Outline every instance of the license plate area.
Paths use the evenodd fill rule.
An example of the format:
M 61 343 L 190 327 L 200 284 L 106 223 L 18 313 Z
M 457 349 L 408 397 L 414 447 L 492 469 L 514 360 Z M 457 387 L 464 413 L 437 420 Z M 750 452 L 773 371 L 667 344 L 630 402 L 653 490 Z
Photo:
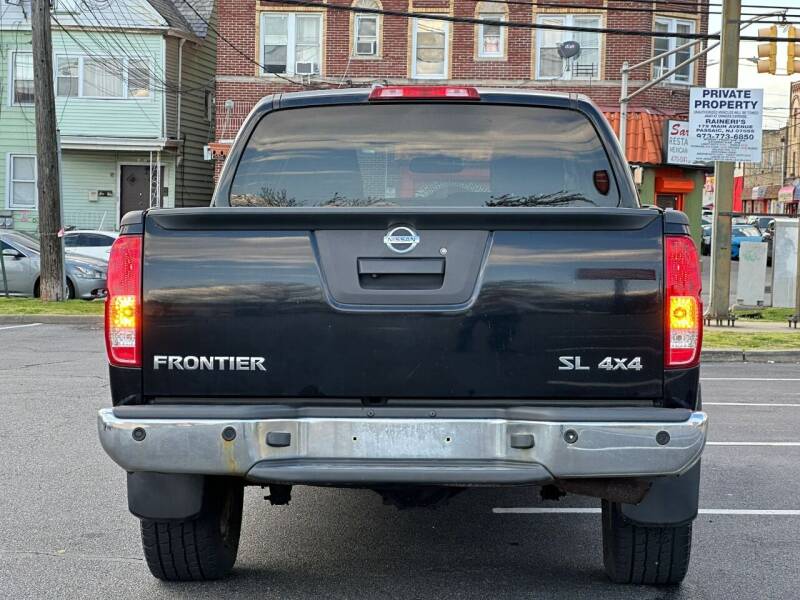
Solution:
M 312 419 L 304 421 L 300 437 L 308 457 L 324 458 L 423 459 L 449 459 L 492 458 L 501 455 L 505 436 L 505 421 L 449 421 L 386 419 L 379 420 L 317 421 Z

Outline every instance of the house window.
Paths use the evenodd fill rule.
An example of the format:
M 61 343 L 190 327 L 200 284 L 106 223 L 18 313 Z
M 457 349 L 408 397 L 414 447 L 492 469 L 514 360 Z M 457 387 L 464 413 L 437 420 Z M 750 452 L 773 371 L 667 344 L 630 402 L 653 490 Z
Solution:
M 33 61 L 31 53 L 14 53 L 12 60 L 12 76 L 13 104 L 34 104 L 34 88 Z
M 412 77 L 422 79 L 442 79 L 447 78 L 448 28 L 447 22 L 437 20 L 417 18 L 413 23 L 413 48 Z
M 377 57 L 379 54 L 379 32 L 380 26 L 378 14 L 360 14 L 356 13 L 354 17 L 353 24 L 354 39 L 353 40 L 353 56 L 358 57 Z M 352 6 L 363 8 L 380 9 L 382 5 L 376 0 L 356 0 Z
M 684 20 L 672 18 L 656 17 L 654 24 L 654 32 L 675 34 L 694 33 L 695 29 L 695 22 L 690 20 Z M 653 64 L 653 77 L 657 78 L 674 68 L 679 64 L 692 57 L 693 53 L 692 46 L 662 58 Z M 655 37 L 653 45 L 654 56 L 670 51 L 690 41 L 686 38 L 666 37 Z M 667 80 L 674 83 L 681 83 L 690 84 L 693 80 L 693 65 L 690 63 L 672 74 Z
M 152 69 L 150 59 L 127 59 L 112 57 L 80 57 L 58 56 L 55 63 L 56 75 L 56 93 L 58 97 L 81 97 L 85 98 L 140 99 L 152 97 Z
M 261 13 L 261 37 L 263 74 L 311 75 L 320 73 L 321 41 L 321 15 L 310 13 Z
M 145 98 L 150 96 L 150 81 L 151 77 L 149 60 L 139 59 L 130 59 L 127 63 L 127 93 L 129 98 Z
M 85 97 L 108 98 L 119 98 L 123 96 L 123 68 L 119 61 L 105 58 L 87 58 L 82 60 L 82 91 L 81 96 Z
M 63 57 L 57 57 L 56 62 L 56 95 L 62 97 L 70 97 L 79 95 L 79 58 Z
M 10 155 L 9 160 L 9 171 L 10 175 L 9 182 L 8 208 L 25 209 L 36 209 L 37 205 L 36 174 L 36 160 L 35 156 L 29 155 Z
M 505 45 L 506 27 L 499 25 L 478 24 L 477 35 L 478 58 L 503 58 L 505 55 Z M 489 2 L 483 2 L 478 5 L 477 10 L 477 19 L 484 21 L 506 21 L 506 14 L 501 4 Z
M 601 34 L 596 32 L 564 31 L 548 29 L 537 31 L 537 79 L 586 79 L 599 77 L 601 61 Z M 595 15 L 578 14 L 572 15 L 566 14 L 538 15 L 537 23 L 543 25 L 573 27 L 601 28 L 601 16 Z M 569 58 L 562 58 L 559 52 L 562 45 L 568 41 L 578 42 L 579 54 Z

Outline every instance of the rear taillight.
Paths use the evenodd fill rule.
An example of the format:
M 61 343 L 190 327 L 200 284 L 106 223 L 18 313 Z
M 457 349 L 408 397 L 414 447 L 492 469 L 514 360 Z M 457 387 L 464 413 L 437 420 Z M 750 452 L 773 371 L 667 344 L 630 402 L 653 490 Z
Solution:
M 105 309 L 105 334 L 108 359 L 113 366 L 141 367 L 141 271 L 142 237 L 134 235 L 125 235 L 118 238 L 112 246 L 110 253 L 107 280 L 108 292 Z
M 450 100 L 480 100 L 480 95 L 477 89 L 473 87 L 459 86 L 379 86 L 372 89 L 369 96 L 369 101 L 388 100 L 404 100 L 427 99 Z
M 665 296 L 666 318 L 665 345 L 665 366 L 670 367 L 692 367 L 699 363 L 702 339 L 702 310 L 700 265 L 694 241 L 688 236 L 665 236 L 665 272 L 666 292 Z

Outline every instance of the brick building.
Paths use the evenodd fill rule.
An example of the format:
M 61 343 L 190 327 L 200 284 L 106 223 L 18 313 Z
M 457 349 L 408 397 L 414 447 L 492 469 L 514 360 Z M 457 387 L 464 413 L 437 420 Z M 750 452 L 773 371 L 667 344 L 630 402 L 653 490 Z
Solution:
M 684 2 L 672 5 L 616 0 L 610 10 L 605 0 L 553 0 L 509 3 L 457 0 L 334 0 L 326 8 L 293 5 L 261 0 L 218 0 L 220 39 L 218 43 L 216 92 L 217 112 L 217 143 L 213 145 L 219 169 L 227 147 L 253 104 L 270 93 L 322 87 L 370 86 L 377 84 L 435 83 L 464 84 L 584 93 L 604 110 L 615 129 L 619 127 L 620 68 L 625 60 L 633 64 L 682 44 L 682 39 L 508 27 L 425 19 L 426 14 L 543 25 L 673 33 L 708 33 L 707 3 L 701 0 L 695 9 Z M 706 61 L 702 58 L 630 102 L 627 145 L 629 162 L 642 167 L 639 173 L 642 202 L 684 208 L 699 225 L 704 173 L 691 167 L 666 165 L 661 148 L 665 120 L 687 118 L 690 85 L 705 85 Z M 631 73 L 630 89 L 634 89 L 689 57 L 699 45 Z M 415 18 L 333 9 L 333 5 L 421 14 Z M 575 57 L 562 59 L 558 51 L 564 42 L 578 42 L 581 52 Z

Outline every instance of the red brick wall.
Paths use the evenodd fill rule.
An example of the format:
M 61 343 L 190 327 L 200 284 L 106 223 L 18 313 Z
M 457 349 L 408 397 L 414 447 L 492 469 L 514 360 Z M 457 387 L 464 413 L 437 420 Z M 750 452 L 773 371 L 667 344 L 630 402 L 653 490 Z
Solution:
M 535 31 L 519 28 L 507 28 L 507 56 L 502 60 L 476 59 L 476 26 L 471 24 L 453 24 L 450 39 L 450 73 L 452 80 L 496 86 L 509 85 L 534 89 L 585 93 L 601 106 L 613 109 L 619 102 L 619 70 L 625 60 L 631 63 L 639 62 L 651 56 L 652 38 L 607 34 L 604 41 L 604 80 L 559 82 L 533 80 L 532 67 Z M 259 60 L 256 21 L 258 4 L 265 9 L 273 9 L 280 5 L 253 0 L 218 0 L 220 32 L 248 56 L 243 56 L 220 38 L 218 42 L 217 65 L 217 134 L 219 139 L 232 138 L 247 112 L 261 97 L 277 91 L 294 91 L 303 87 L 275 78 L 258 77 L 255 62 Z M 324 71 L 311 87 L 365 86 L 385 80 L 394 83 L 409 82 L 410 22 L 404 17 L 383 16 L 381 30 L 381 58 L 368 60 L 351 58 L 351 13 L 329 9 L 325 16 Z M 688 86 L 660 85 L 642 94 L 631 103 L 631 107 L 674 113 L 688 111 Z M 652 31 L 653 12 L 600 11 L 608 28 L 644 31 Z M 425 8 L 446 9 L 449 5 L 446 0 L 382 0 L 383 9 L 408 11 L 411 4 L 417 12 Z M 558 8 L 509 4 L 508 8 L 510 21 L 533 23 L 536 12 L 558 11 Z M 469 0 L 453 0 L 452 12 L 455 16 L 475 17 L 476 2 Z M 588 9 L 604 6 L 603 0 L 548 0 L 547 4 L 583 5 Z M 649 9 L 654 5 L 640 2 L 616 0 L 613 7 Z M 686 17 L 687 6 L 683 4 L 664 7 L 663 14 Z M 705 59 L 695 64 L 695 83 L 702 86 L 705 81 Z M 632 74 L 632 79 L 639 82 L 649 80 L 650 68 L 643 68 Z M 698 20 L 697 32 L 707 32 L 707 15 L 694 15 Z M 343 5 L 346 0 L 330 0 Z M 707 6 L 704 0 L 698 6 Z

